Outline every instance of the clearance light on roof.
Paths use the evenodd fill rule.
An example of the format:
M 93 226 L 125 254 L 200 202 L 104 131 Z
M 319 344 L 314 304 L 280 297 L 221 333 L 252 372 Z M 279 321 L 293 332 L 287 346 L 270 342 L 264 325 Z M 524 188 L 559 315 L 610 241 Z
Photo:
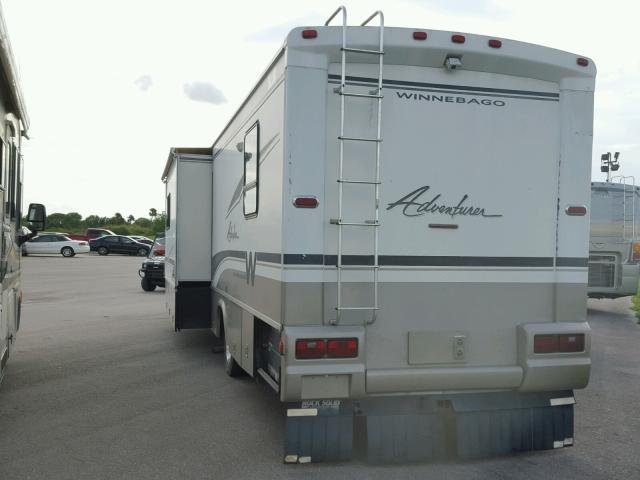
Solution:
M 567 206 L 565 210 L 566 214 L 570 216 L 582 216 L 586 215 L 588 209 L 584 206 Z
M 414 31 L 413 34 L 413 38 L 416 40 L 426 40 L 428 35 L 427 36 L 427 32 L 421 31 Z
M 305 39 L 311 39 L 316 38 L 318 34 L 317 30 L 313 29 L 306 29 L 302 31 L 302 38 Z
M 534 335 L 534 353 L 538 354 L 561 353 L 568 353 L 583 352 L 585 345 L 585 336 L 582 334 L 566 334 Z
M 453 35 L 452 35 L 451 39 L 453 43 L 461 43 L 459 44 L 465 43 L 466 39 L 464 35 L 455 34 Z
M 300 197 L 296 197 L 293 202 L 294 206 L 298 208 L 316 208 L 319 204 L 317 198 L 312 196 L 302 196 Z
M 499 40 L 495 39 L 490 39 L 488 42 L 489 47 L 494 48 L 501 48 L 502 44 L 503 43 Z
M 576 63 L 580 66 L 581 66 L 585 67 L 589 65 L 589 60 L 585 58 L 581 57 L 578 57 L 576 61 Z

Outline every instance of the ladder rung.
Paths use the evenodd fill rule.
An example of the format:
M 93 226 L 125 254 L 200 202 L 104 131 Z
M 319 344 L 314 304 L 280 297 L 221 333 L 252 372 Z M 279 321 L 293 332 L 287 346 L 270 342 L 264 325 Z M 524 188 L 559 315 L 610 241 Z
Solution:
M 380 99 L 384 98 L 383 95 L 379 94 L 366 94 L 351 92 L 347 92 L 343 91 L 341 87 L 338 87 L 334 89 L 335 93 L 337 93 L 344 96 L 350 97 L 367 98 L 376 99 Z
M 338 136 L 339 141 L 340 140 L 353 141 L 376 142 L 382 142 L 382 139 L 374 138 L 375 139 L 370 138 L 358 137 L 354 137 Z
M 339 266 L 335 267 L 338 268 L 346 270 L 371 270 L 380 269 L 380 265 L 343 265 Z
M 368 54 L 379 55 L 384 55 L 383 51 L 367 49 L 352 48 L 348 47 L 343 47 L 345 48 L 341 48 L 342 51 L 356 53 Z
M 377 181 L 367 181 L 351 180 L 339 179 L 336 181 L 340 183 L 351 184 L 360 184 L 375 185 L 379 185 L 383 182 Z
M 373 220 L 369 220 L 362 222 L 345 222 L 339 219 L 330 219 L 331 224 L 347 226 L 359 226 L 376 227 L 380 226 L 380 225 L 379 221 Z
M 336 307 L 336 310 L 344 311 L 345 310 L 368 310 L 366 311 L 378 310 L 381 308 L 377 307 L 368 307 L 364 306 L 362 307 Z

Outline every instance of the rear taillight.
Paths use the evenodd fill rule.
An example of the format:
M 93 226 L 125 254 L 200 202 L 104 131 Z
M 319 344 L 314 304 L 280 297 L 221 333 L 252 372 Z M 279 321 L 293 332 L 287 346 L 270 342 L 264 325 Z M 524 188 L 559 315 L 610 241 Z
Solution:
M 312 359 L 321 358 L 325 357 L 326 353 L 326 341 L 323 339 L 307 339 L 303 340 L 296 340 L 296 359 Z
M 534 353 L 538 354 L 559 353 L 571 353 L 584 351 L 585 343 L 585 338 L 584 334 L 550 334 L 546 335 L 534 335 Z
M 355 338 L 341 338 L 333 339 L 303 339 L 297 340 L 295 348 L 296 352 L 296 359 L 310 359 L 333 358 L 355 358 L 358 354 L 358 340 Z
M 352 358 L 357 357 L 358 351 L 358 341 L 354 337 L 349 339 L 329 339 L 327 343 L 327 357 L 332 358 Z
M 632 246 L 632 260 L 635 262 L 640 262 L 640 243 L 633 243 Z

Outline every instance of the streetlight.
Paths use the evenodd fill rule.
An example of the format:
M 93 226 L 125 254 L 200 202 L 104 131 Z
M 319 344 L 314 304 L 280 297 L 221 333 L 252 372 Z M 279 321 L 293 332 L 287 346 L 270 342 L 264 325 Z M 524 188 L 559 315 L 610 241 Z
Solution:
M 610 183 L 610 172 L 619 170 L 620 166 L 618 159 L 621 152 L 615 152 L 612 159 L 611 151 L 601 155 L 601 172 L 607 173 L 607 177 L 606 181 Z

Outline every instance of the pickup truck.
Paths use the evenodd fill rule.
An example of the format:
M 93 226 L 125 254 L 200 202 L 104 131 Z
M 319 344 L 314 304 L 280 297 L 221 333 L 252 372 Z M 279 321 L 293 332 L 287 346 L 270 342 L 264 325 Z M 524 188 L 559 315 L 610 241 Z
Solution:
M 76 234 L 72 234 L 66 235 L 73 240 L 89 241 L 98 238 L 109 235 L 115 235 L 115 233 L 109 230 L 100 228 L 88 228 L 85 233 L 85 235 Z

